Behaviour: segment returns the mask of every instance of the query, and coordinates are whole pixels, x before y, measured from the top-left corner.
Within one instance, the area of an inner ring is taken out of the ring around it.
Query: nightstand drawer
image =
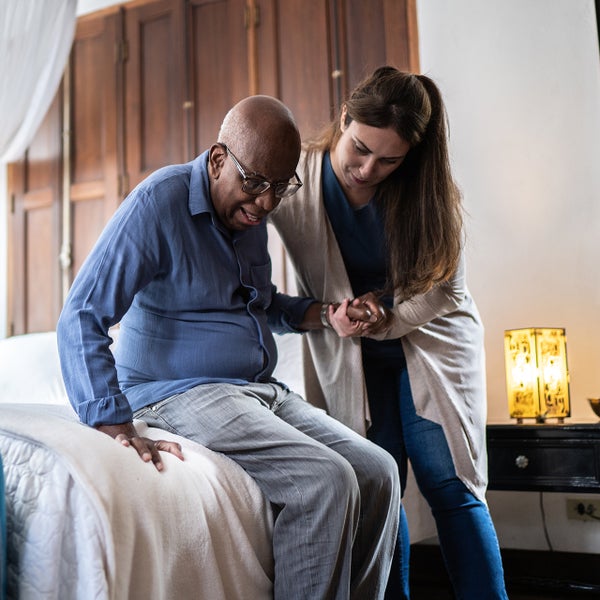
[[[488,461],[489,489],[496,490],[531,490],[565,492],[586,492],[591,491],[600,492],[600,428],[596,427],[583,429],[579,426],[520,425],[488,426]]]
[[[595,451],[593,447],[582,448],[578,447],[566,448],[538,446],[534,447],[523,445],[517,447],[492,445],[488,447],[488,469],[489,477],[494,483],[495,490],[503,487],[524,489],[529,487],[549,486],[553,488],[564,486],[571,488],[575,486],[594,487],[600,488],[600,481],[598,477]]]

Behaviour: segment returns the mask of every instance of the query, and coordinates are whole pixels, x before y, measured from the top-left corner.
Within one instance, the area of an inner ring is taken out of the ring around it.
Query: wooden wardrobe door
[[[334,69],[330,39],[332,20],[329,0],[266,0],[260,3],[259,22],[257,26],[257,51],[259,92],[273,95],[281,99],[293,112],[303,138],[309,136],[330,120],[332,114],[333,94],[331,74]]]
[[[257,92],[278,97],[292,110],[303,138],[310,136],[331,119],[332,114],[333,92],[331,80],[332,62],[330,43],[330,19],[329,0],[252,0],[253,18],[249,25],[255,29],[255,45],[257,72]],[[295,294],[296,286],[293,273],[280,238],[275,229],[269,224],[269,250],[272,262],[272,279],[279,290],[291,294]]]
[[[216,142],[220,125],[227,111],[236,103],[251,93],[249,77],[249,62],[247,32],[251,16],[247,10],[245,0],[189,0],[186,17],[188,41],[187,111],[189,126],[188,155],[190,159],[207,149]]]
[[[60,251],[60,223],[61,205],[60,182],[61,156],[61,120],[62,94],[60,90],[23,159],[9,166],[9,185],[10,209],[8,233],[8,324],[9,335],[54,330],[61,306],[59,257]]]
[[[120,10],[109,14],[94,15],[79,19],[71,55],[68,80],[70,91],[70,104],[69,113],[70,129],[68,139],[69,167],[65,173],[69,183],[70,211],[71,277],[77,273],[105,225],[121,201],[119,178],[120,164],[118,133],[118,91],[121,84],[120,49],[122,18]]]
[[[389,64],[404,70],[418,70],[418,62],[415,0],[294,0],[265,0],[261,2],[260,21],[257,30],[257,43],[260,92],[277,96],[292,109],[304,138],[310,136],[331,120],[348,92],[362,78],[378,66]]]
[[[371,73],[375,68],[385,65],[390,65],[405,71],[419,72],[418,39],[415,0],[349,0],[344,0],[343,11],[339,11],[340,18],[338,24],[342,34],[339,39],[343,40],[340,50],[341,69],[345,72],[342,77],[346,91],[350,90],[362,79]]]
[[[185,162],[185,151],[185,50],[184,0],[159,0],[140,5],[124,5],[127,58],[125,64],[125,134],[126,160],[128,179],[127,192],[155,170],[169,164]]]

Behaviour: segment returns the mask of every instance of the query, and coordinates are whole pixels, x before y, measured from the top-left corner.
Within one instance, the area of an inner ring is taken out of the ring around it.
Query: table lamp
[[[504,338],[507,391],[510,417],[517,419],[517,423],[522,423],[525,418],[533,418],[541,424],[548,418],[556,418],[561,422],[570,415],[569,382],[566,349],[566,334],[564,328],[523,328],[505,331]]]

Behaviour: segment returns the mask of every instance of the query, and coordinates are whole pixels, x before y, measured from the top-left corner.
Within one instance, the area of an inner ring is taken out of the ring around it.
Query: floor
[[[588,554],[537,552],[517,550],[503,550],[502,552],[509,600],[588,600],[600,598],[600,557]],[[411,600],[455,600],[443,563],[438,546],[416,544],[411,547]]]
[[[538,589],[536,590],[512,586],[508,585],[507,592],[510,600],[583,600],[587,599],[598,598],[598,594],[583,593],[583,594],[571,591],[545,591]],[[411,586],[411,600],[456,600],[451,591],[446,586],[419,584]]]

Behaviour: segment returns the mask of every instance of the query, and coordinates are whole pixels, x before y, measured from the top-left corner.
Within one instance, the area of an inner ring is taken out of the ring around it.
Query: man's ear
[[[208,164],[209,170],[209,175],[214,179],[218,179],[222,170],[225,160],[226,151],[221,144],[214,144],[210,147]]]

